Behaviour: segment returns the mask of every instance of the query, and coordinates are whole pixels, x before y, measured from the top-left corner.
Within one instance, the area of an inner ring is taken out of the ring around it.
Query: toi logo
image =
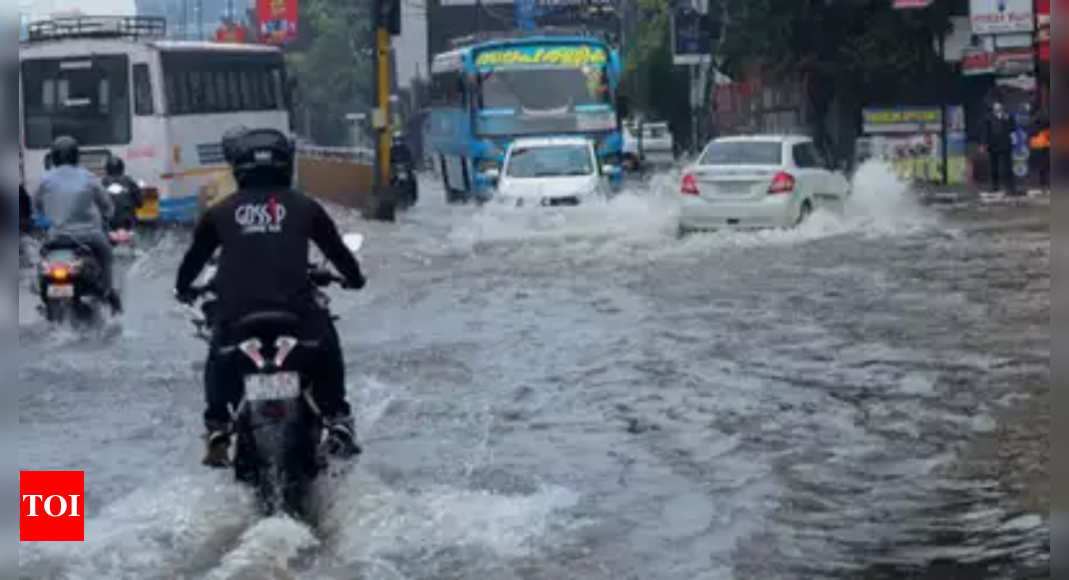
[[[51,472],[41,471],[33,472],[21,471],[20,476],[20,541],[84,541],[84,472]]]

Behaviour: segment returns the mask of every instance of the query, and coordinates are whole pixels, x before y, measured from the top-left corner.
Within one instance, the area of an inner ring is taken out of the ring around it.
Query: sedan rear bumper
[[[759,199],[751,200],[713,200],[706,198],[688,196],[683,198],[680,216],[680,226],[682,230],[751,229],[792,228],[796,223],[799,211],[792,195],[771,195]]]

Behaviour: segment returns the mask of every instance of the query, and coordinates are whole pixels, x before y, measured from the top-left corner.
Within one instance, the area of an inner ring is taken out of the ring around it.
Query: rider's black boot
[[[121,315],[123,312],[123,307],[122,300],[118,292],[112,289],[108,294],[107,302],[111,308],[114,315]]]
[[[347,459],[361,455],[363,450],[357,442],[354,420],[349,416],[324,419],[324,425],[326,432],[325,450],[328,454],[343,459]]]
[[[203,465],[213,468],[227,468],[230,464],[230,455],[229,451],[230,447],[231,437],[230,429],[228,425],[208,424],[205,439],[206,447],[205,456],[202,461]]]

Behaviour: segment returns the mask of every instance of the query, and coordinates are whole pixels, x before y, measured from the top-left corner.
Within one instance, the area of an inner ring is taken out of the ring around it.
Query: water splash
[[[215,476],[177,478],[140,489],[104,509],[86,522],[85,542],[80,544],[20,543],[19,565],[21,577],[61,577],[72,580],[107,578],[117,580],[143,580],[182,577],[192,571],[210,568],[255,517],[255,505],[246,491]]]
[[[939,225],[935,214],[926,210],[921,204],[918,196],[907,183],[900,179],[889,164],[871,160],[860,167],[853,178],[853,194],[843,213],[843,223],[852,231],[877,235],[895,235],[915,233]]]
[[[575,506],[578,501],[577,495],[562,488],[545,488],[529,496],[509,496],[443,487],[426,489],[411,493],[391,488],[373,476],[356,469],[344,479],[328,483],[319,490],[318,526],[333,557],[352,563],[366,562],[387,557],[434,553],[457,548],[471,547],[488,551],[498,557],[517,558],[528,554],[559,520],[558,514]]]

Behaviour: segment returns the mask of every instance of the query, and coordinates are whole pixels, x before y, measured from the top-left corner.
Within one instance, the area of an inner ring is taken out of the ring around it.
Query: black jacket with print
[[[346,247],[334,222],[318,202],[302,193],[292,190],[240,190],[209,209],[197,225],[192,243],[179,268],[175,287],[178,293],[186,293],[217,249],[221,249],[215,281],[218,303],[217,320],[225,324],[257,311],[280,310],[301,313],[315,307],[315,288],[308,276],[310,243],[314,243],[352,288],[362,288],[366,283],[358,261]]]

